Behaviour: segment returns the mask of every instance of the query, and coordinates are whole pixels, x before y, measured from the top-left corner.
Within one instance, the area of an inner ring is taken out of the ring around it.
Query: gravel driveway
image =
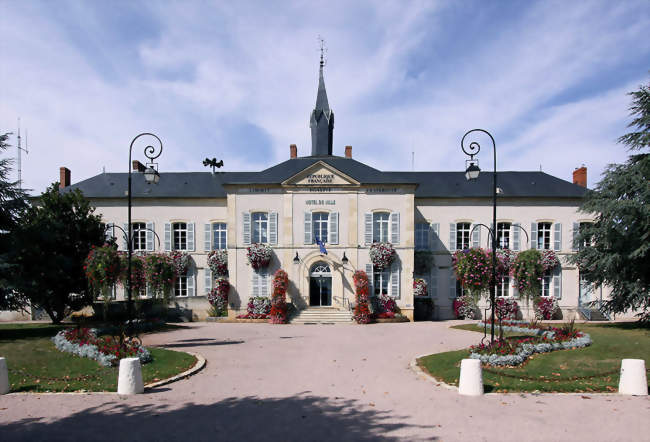
[[[448,329],[455,321],[442,322],[358,325],[291,325],[194,323],[181,330],[147,336],[146,344],[197,352],[206,358],[207,366],[195,376],[134,397],[122,397],[112,394],[13,394],[0,396],[0,441],[21,440],[180,440],[246,441],[267,440],[290,441],[319,440],[479,440],[610,441],[650,440],[650,400],[646,397],[628,397],[613,395],[490,394],[479,398],[469,398],[420,378],[408,366],[416,355],[462,348],[477,341],[478,333]]]

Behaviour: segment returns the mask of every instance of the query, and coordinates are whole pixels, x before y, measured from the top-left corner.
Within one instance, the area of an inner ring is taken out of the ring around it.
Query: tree
[[[588,191],[580,211],[596,214],[595,222],[582,225],[576,240],[578,245],[586,244],[571,259],[579,268],[586,282],[593,286],[607,285],[612,288],[611,296],[604,304],[605,312],[620,313],[633,309],[638,310],[641,321],[650,321],[650,155],[648,151],[650,147],[650,84],[628,94],[633,97],[630,112],[634,118],[628,126],[635,130],[619,138],[619,143],[626,145],[630,151],[635,151],[624,164],[609,165],[602,180],[598,183],[593,191]]]
[[[15,265],[10,262],[8,254],[10,248],[9,241],[12,233],[28,206],[25,192],[20,187],[18,182],[9,181],[12,162],[11,158],[1,158],[0,163],[0,310],[17,310],[24,307],[19,297],[15,296],[11,284],[11,276],[15,269]],[[0,134],[0,152],[4,152],[9,147],[8,140],[10,133]]]
[[[25,302],[29,302],[32,306],[44,309],[54,323],[59,323],[72,311],[93,304],[93,290],[89,286],[84,270],[84,262],[93,246],[101,246],[104,242],[104,230],[99,216],[93,214],[94,210],[79,190],[69,191],[60,191],[58,183],[54,183],[40,197],[37,203],[27,210],[23,219],[12,236],[13,260],[17,265],[14,277],[14,286]]]

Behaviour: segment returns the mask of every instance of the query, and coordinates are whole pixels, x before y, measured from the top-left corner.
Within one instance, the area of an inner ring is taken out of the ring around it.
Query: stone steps
[[[302,311],[291,320],[291,323],[300,323],[304,324],[311,323],[352,323],[352,315],[350,311],[333,308],[319,307],[317,308],[308,308]]]

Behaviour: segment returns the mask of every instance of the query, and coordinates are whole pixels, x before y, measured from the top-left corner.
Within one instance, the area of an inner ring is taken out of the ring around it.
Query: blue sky
[[[102,171],[127,171],[129,141],[139,132],[152,131],[164,140],[164,153],[159,159],[161,171],[205,170],[201,163],[206,156],[225,159],[225,170],[260,170],[288,158],[289,144],[297,143],[300,156],[310,154],[309,114],[315,103],[318,71],[318,35],[324,36],[328,49],[325,76],[330,104],[335,113],[334,152],[343,155],[345,145],[353,145],[353,157],[383,170],[412,170],[411,152],[415,152],[415,170],[463,170],[465,158],[460,149],[459,140],[467,130],[477,127],[488,129],[496,138],[499,170],[540,170],[570,180],[573,169],[585,163],[593,186],[608,163],[624,162],[628,152],[615,140],[627,130],[629,93],[650,80],[650,6],[647,1],[454,1],[296,2],[122,1],[56,1],[0,0],[0,132],[16,131],[17,117],[28,131],[30,154],[22,157],[24,186],[40,192],[58,177],[58,166],[70,167],[74,183]],[[482,168],[491,170],[491,153],[484,149],[480,156]],[[139,149],[134,157],[145,160]]]

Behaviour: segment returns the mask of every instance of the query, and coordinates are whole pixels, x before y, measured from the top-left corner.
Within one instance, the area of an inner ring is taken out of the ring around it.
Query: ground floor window
[[[188,276],[178,276],[175,281],[174,294],[177,297],[184,297],[188,296]]]
[[[551,291],[551,287],[552,275],[550,272],[546,272],[542,278],[541,285],[541,296],[544,297],[548,297],[552,295]]]
[[[389,286],[390,272],[386,270],[382,271],[373,271],[373,288],[375,296],[385,295],[389,295]]]
[[[510,281],[509,277],[503,277],[497,282],[496,289],[496,296],[499,297],[505,297],[509,296]]]

